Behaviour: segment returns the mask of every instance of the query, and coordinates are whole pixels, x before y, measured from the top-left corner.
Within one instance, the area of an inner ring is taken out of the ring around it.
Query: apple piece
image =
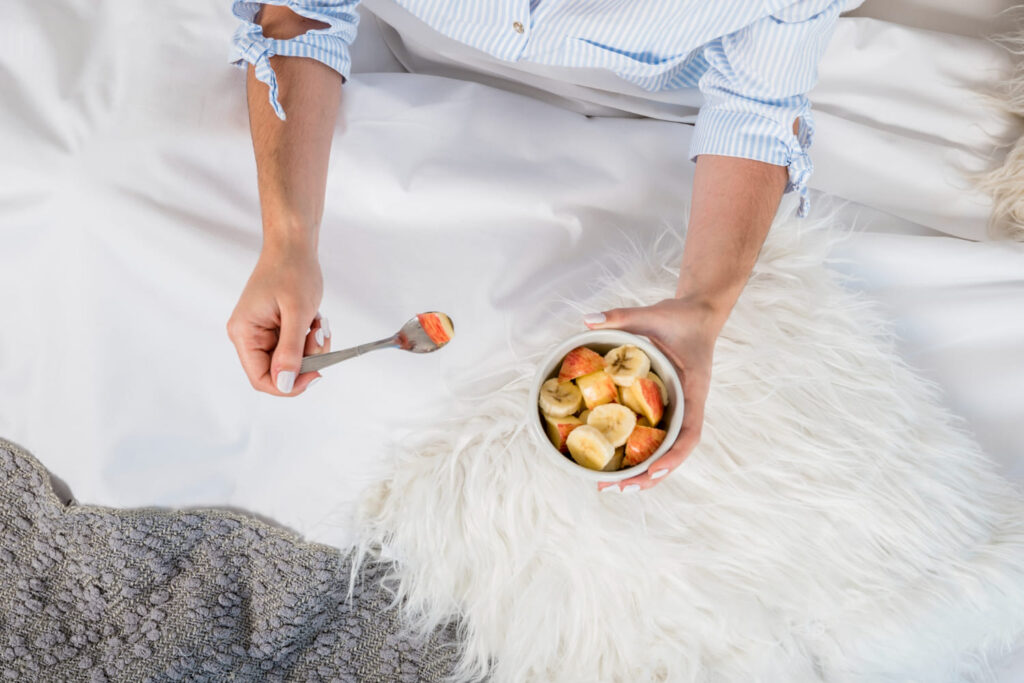
[[[626,387],[618,386],[618,402],[622,404],[642,416],[642,408],[638,402],[633,399],[631,393],[627,392]]]
[[[642,410],[638,411],[653,425],[657,425],[663,415],[664,409],[660,389],[654,381],[646,378],[638,378],[631,386],[623,388]]]
[[[431,340],[438,345],[443,345],[450,341],[454,334],[453,325],[449,317],[443,313],[437,312],[430,312],[428,313],[418,314],[417,318],[421,326]]]
[[[616,471],[622,468],[625,451],[625,446],[617,447],[613,456],[602,470],[605,471]]]
[[[558,376],[558,382],[566,382],[605,369],[605,360],[600,354],[586,347],[581,346],[573,349],[564,358]]]
[[[569,434],[576,428],[584,424],[579,418],[573,416],[559,417],[550,416],[542,413],[545,423],[546,430],[550,440],[556,449],[564,453],[568,452],[566,441]]]
[[[586,408],[591,410],[599,405],[613,402],[617,402],[618,394],[616,386],[610,377],[602,369],[598,371],[576,378],[575,381],[582,394]]]
[[[656,383],[659,387],[661,394],[663,404],[667,405],[669,400],[668,391],[666,386],[660,377],[652,371],[648,373],[647,377]]]
[[[662,444],[667,434],[665,430],[637,425],[626,442],[623,465],[629,467],[639,464],[651,456]]]

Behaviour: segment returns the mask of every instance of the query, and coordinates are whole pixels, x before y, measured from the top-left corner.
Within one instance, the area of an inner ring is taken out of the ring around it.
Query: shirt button
[[[523,34],[524,32],[524,27],[522,23],[518,21],[515,21],[512,26],[516,33]]]

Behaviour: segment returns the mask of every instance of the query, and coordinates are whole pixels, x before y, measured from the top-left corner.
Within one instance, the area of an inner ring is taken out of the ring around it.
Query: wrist
[[[702,303],[715,310],[726,309],[731,309],[746,283],[747,278],[719,276],[714,278],[698,278],[692,273],[681,271],[674,297]]]
[[[680,284],[675,293],[675,299],[679,301],[689,309],[701,311],[707,322],[718,329],[723,327],[735,304],[739,294],[743,286],[743,282],[736,286],[723,286],[713,287],[699,286],[684,282],[681,277]]]
[[[262,251],[269,254],[296,254],[303,253],[316,255],[318,245],[318,229],[314,226],[299,222],[281,221],[265,222],[263,232]]]

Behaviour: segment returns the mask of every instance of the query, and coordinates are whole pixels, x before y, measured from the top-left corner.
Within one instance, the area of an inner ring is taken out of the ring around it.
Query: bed
[[[372,16],[364,16],[332,160],[321,248],[325,280],[323,312],[331,321],[335,349],[386,336],[417,310],[442,309],[455,319],[459,338],[434,356],[376,354],[325,371],[325,380],[298,399],[283,401],[250,390],[223,327],[258,253],[259,216],[241,73],[226,65],[232,20],[224,4],[59,1],[17,4],[0,32],[9,49],[0,56],[0,295],[6,322],[0,338],[0,433],[28,448],[84,502],[115,506],[222,506],[269,518],[317,541],[343,547],[352,539],[351,512],[363,489],[386,472],[380,446],[444,413],[453,398],[487,390],[465,380],[490,363],[512,359],[548,313],[535,306],[552,293],[578,297],[599,274],[622,264],[625,233],[646,244],[684,215],[693,166],[685,158],[690,132],[672,123],[630,119],[591,119],[482,85],[404,73],[377,37]],[[963,418],[1008,478],[1024,480],[1024,245],[987,239],[988,202],[963,177],[998,161],[993,146],[1019,137],[1019,124],[980,95],[1011,72],[1010,57],[984,40],[862,17],[843,19],[812,98],[820,114],[812,189],[815,217],[833,213],[851,232],[832,255],[853,286],[878,299],[891,316],[907,361],[941,386],[948,405]],[[1005,663],[1004,682],[1024,678],[1024,654]]]

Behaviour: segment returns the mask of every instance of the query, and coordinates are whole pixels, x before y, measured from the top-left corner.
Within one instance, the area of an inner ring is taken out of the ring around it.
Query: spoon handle
[[[302,359],[299,374],[319,370],[342,361],[379,349],[398,346],[397,339],[393,336],[388,338],[363,344],[350,348],[323,354],[307,356]]]

